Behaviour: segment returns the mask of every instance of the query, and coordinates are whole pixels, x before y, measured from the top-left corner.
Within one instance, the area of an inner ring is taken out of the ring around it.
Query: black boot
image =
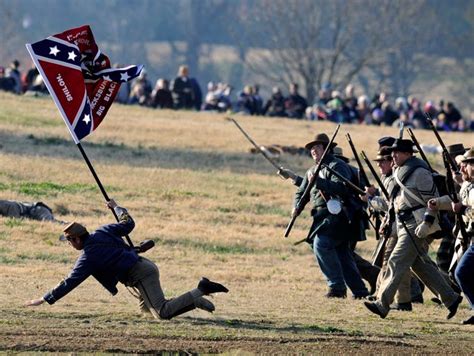
[[[214,282],[204,277],[202,277],[202,278],[198,285],[198,289],[205,295],[209,295],[209,294],[221,292],[226,293],[229,291],[226,287],[219,283]]]
[[[394,310],[405,311],[412,311],[412,303],[410,302],[406,302],[404,303],[395,303],[390,306],[390,309]]]
[[[471,317],[467,319],[462,322],[463,325],[474,325],[474,315],[472,316]]]
[[[448,307],[449,312],[447,316],[447,319],[452,319],[450,318],[454,317],[457,312],[459,304],[461,303],[463,298],[462,296],[458,296],[458,298],[452,305]]]

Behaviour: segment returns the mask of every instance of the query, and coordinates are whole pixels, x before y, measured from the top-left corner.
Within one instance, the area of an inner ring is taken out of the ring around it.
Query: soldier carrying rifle
[[[458,214],[462,214],[463,221],[465,225],[465,235],[464,237],[458,229],[457,244],[458,248],[455,258],[459,258],[455,269],[454,274],[456,281],[469,302],[471,309],[474,309],[474,280],[472,276],[474,269],[474,246],[472,237],[474,236],[474,148],[472,148],[463,155],[460,161],[460,170],[463,180],[459,194],[460,201],[456,202],[448,195],[433,199],[428,202],[428,208],[435,210],[447,210]],[[464,321],[463,324],[474,324],[474,315]]]
[[[436,293],[449,311],[447,318],[452,318],[456,313],[462,297],[452,289],[428,255],[429,244],[433,241],[431,235],[440,229],[435,211],[425,209],[427,202],[438,195],[431,172],[425,162],[413,156],[413,141],[404,139],[397,139],[390,149],[392,156],[397,167],[393,173],[396,184],[390,196],[390,215],[395,218],[398,239],[388,261],[388,271],[385,275],[377,294],[377,300],[373,302],[364,302],[365,306],[372,312],[384,318],[388,315],[393,299],[403,277],[410,268],[415,274],[428,288]]]
[[[353,254],[350,247],[351,239],[354,235],[350,229],[360,222],[355,220],[355,210],[352,203],[353,195],[348,187],[337,177],[329,172],[327,168],[320,169],[307,200],[303,194],[313,177],[314,166],[307,171],[295,196],[295,206],[292,213],[293,216],[298,216],[310,199],[314,207],[311,211],[313,222],[307,237],[307,241],[313,248],[314,253],[322,272],[327,279],[328,289],[326,297],[331,298],[345,298],[347,286],[351,289],[354,298],[365,298],[369,293],[362,280],[355,263]],[[351,179],[351,170],[346,163],[329,152],[323,157],[325,150],[330,143],[329,137],[325,134],[318,134],[315,139],[304,146],[311,152],[312,159],[318,164],[322,158],[323,163],[347,179]],[[337,143],[333,143],[331,148],[335,147]]]

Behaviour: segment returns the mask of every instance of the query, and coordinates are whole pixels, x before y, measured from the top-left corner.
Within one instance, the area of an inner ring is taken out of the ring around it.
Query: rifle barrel
[[[359,173],[361,177],[365,180],[366,184],[371,185],[367,175],[364,169],[359,157],[356,149],[349,133],[346,133],[346,138],[350,146],[351,150],[359,168]]]
[[[367,156],[364,151],[361,151],[361,156],[362,156],[370,171],[377,183],[385,198],[388,200],[390,199],[389,194],[386,188],[383,184],[381,180],[377,174],[375,170]]]
[[[353,190],[359,194],[365,195],[366,194],[364,190],[363,190],[358,186],[342,175],[338,172],[333,169],[327,165],[323,163],[322,167],[328,169],[329,172],[341,180],[345,184],[351,188]]]
[[[427,163],[428,167],[433,174],[434,171],[422,148],[413,132],[411,128],[408,128],[407,130],[410,136],[410,137],[418,150],[423,160]]]
[[[235,119],[228,117],[227,120],[232,121],[247,139],[264,157],[266,159],[279,171],[282,167],[277,164],[274,160],[270,158],[266,152],[262,150],[262,148],[258,145],[256,143],[246,132]]]

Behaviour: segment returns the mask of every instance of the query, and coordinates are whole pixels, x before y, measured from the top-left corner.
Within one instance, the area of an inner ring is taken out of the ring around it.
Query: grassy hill
[[[446,311],[428,301],[410,313],[393,312],[385,321],[368,313],[360,301],[324,299],[325,283],[307,244],[293,246],[294,242],[305,237],[311,222],[306,212],[297,221],[289,239],[282,238],[293,200],[294,187],[274,174],[274,168],[260,156],[249,154],[250,145],[232,123],[215,114],[154,110],[115,104],[98,130],[82,143],[110,197],[128,209],[138,225],[131,235],[134,242],[153,238],[157,246],[145,254],[159,265],[162,285],[170,298],[194,287],[201,276],[221,281],[229,287],[230,293],[213,298],[218,310],[212,315],[198,310],[170,321],[158,321],[140,316],[134,297],[121,285],[119,295],[112,297],[94,280],[88,280],[55,305],[25,308],[24,301],[41,296],[69,272],[78,253],[56,239],[62,230],[58,224],[0,217],[0,350],[37,351],[73,351],[156,352],[160,351],[297,353],[306,352],[342,353],[354,352],[469,353],[473,342],[472,329],[457,324],[470,313],[464,302],[454,321],[445,321]],[[24,98],[0,93],[0,198],[44,202],[51,206],[60,220],[80,222],[91,228],[114,221],[102,196],[50,98]],[[238,121],[258,143],[302,146],[320,131],[332,133],[334,124],[240,116]],[[399,134],[393,129],[362,126],[343,126],[337,141],[349,153],[343,134],[349,132],[358,147],[374,157],[379,136]],[[282,155],[280,163],[302,174],[311,164],[310,158]],[[446,144],[461,142],[472,144],[472,134],[445,134]],[[376,245],[372,237],[359,245],[360,252],[368,257]],[[436,143],[429,131],[416,131],[422,143]],[[425,291],[425,299],[429,301],[430,293]],[[432,163],[439,164],[435,156]]]

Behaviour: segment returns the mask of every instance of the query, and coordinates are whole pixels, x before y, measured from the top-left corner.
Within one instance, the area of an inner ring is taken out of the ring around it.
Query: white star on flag
[[[86,114],[83,119],[84,122],[88,125],[91,120],[90,117],[90,115]]]
[[[120,80],[126,82],[127,82],[130,77],[126,71],[125,73],[121,73],[120,76],[121,76]]]
[[[112,81],[110,77],[111,76],[105,75],[107,76],[103,76],[103,79],[107,81]]]
[[[50,47],[50,53],[48,54],[51,54],[55,56],[57,56],[57,54],[61,51],[56,47],[58,46],[53,46],[55,47]]]
[[[74,61],[77,56],[74,52],[75,51],[70,51],[72,52],[68,52],[68,60],[70,60]]]

